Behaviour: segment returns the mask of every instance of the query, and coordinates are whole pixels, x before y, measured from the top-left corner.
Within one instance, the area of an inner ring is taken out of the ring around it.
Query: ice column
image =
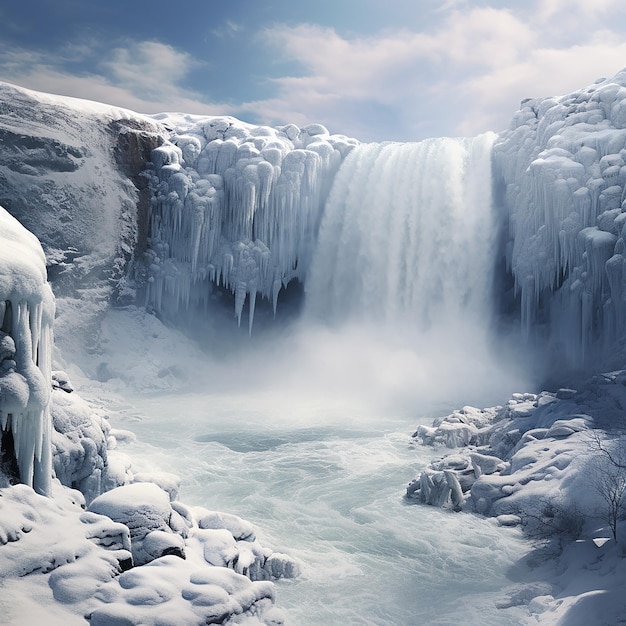
[[[260,295],[273,301],[275,308],[280,289],[294,278],[303,280],[306,274],[324,203],[334,176],[343,159],[358,142],[342,136],[330,135],[322,125],[312,125],[302,128],[291,125],[274,128],[250,125],[228,117],[157,116],[173,129],[170,143],[153,151],[150,181],[153,194],[151,213],[151,241],[148,256],[149,276],[148,303],[172,319],[182,311],[207,308],[213,285],[223,286],[234,294],[236,318],[240,321],[245,301],[249,298],[249,327],[252,327],[256,296]]]
[[[38,240],[0,206],[0,424],[2,431],[2,454],[13,453],[18,466],[20,480],[44,494],[49,493],[51,476],[51,422],[48,409],[51,385],[52,326],[54,315],[54,298],[47,282],[45,258]],[[6,449],[12,437],[13,450]]]

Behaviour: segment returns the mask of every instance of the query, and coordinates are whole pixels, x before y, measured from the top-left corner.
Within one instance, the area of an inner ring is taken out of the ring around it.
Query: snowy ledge
[[[514,394],[506,405],[482,409],[467,406],[433,422],[433,426],[420,426],[414,434],[415,443],[449,449],[445,456],[430,463],[406,488],[406,501],[490,516],[499,526],[518,526],[537,544],[543,565],[533,573],[533,578],[550,583],[524,585],[501,607],[528,604],[529,623],[572,624],[593,623],[600,613],[611,624],[626,613],[626,603],[618,585],[626,573],[626,445],[626,369],[594,376],[578,389],[560,389],[556,392]]]

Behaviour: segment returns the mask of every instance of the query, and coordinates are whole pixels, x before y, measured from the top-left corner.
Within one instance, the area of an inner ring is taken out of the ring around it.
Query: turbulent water
[[[496,609],[496,603],[507,600],[507,588],[523,575],[523,567],[517,564],[527,549],[516,530],[498,528],[489,521],[467,514],[454,514],[427,507],[406,505],[402,498],[404,486],[434,453],[411,445],[409,434],[419,421],[367,411],[363,406],[329,402],[321,397],[304,398],[277,389],[244,394],[214,392],[131,398],[132,406],[121,409],[113,424],[136,431],[140,441],[128,449],[138,470],[170,470],[184,477],[181,499],[188,503],[234,513],[255,523],[261,543],[299,559],[303,573],[299,579],[277,582],[277,604],[287,610],[293,625],[346,624],[391,625],[464,623],[499,626],[518,623],[523,609]]]

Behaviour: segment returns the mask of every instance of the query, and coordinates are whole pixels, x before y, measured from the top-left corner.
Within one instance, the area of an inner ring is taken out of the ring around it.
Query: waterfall
[[[431,139],[417,143],[389,143],[360,145],[349,154],[337,175],[326,206],[306,287],[306,313],[315,318],[333,322],[349,319],[428,329],[464,320],[486,327],[489,323],[496,236],[491,187],[491,148],[496,135],[486,134],[472,139]]]

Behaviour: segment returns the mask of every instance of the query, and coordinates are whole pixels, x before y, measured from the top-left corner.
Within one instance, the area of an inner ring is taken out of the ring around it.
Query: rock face
[[[41,94],[0,82],[0,203],[41,241],[47,260],[49,277],[56,294],[68,298],[59,303],[58,335],[72,343],[72,337],[87,335],[88,320],[126,288],[122,279],[127,273],[137,248],[145,248],[148,197],[145,180],[139,176],[152,150],[162,142],[163,127],[147,118],[128,111],[95,103]],[[73,324],[69,310],[82,312],[81,323]],[[84,298],[80,305],[71,299],[80,292]]]

